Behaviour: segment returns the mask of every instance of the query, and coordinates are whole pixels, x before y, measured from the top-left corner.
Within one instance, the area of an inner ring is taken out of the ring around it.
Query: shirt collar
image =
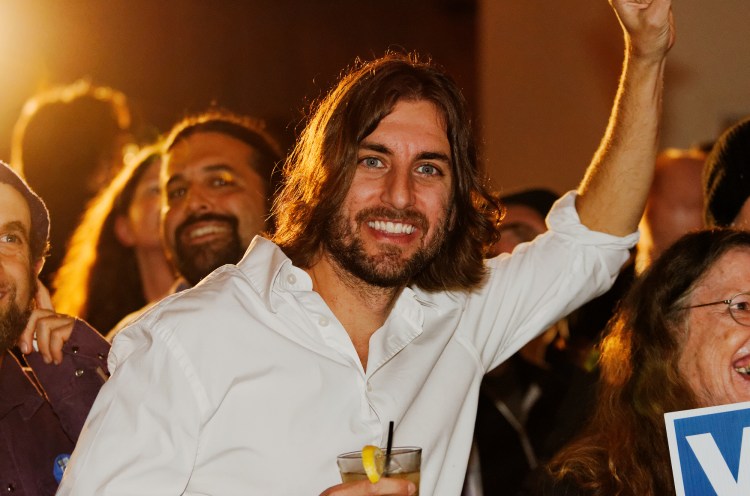
[[[268,309],[275,313],[280,296],[273,289],[289,291],[312,291],[312,281],[307,272],[293,265],[291,261],[275,243],[261,236],[256,236],[250,244],[244,256],[237,266],[245,275]],[[451,292],[429,292],[416,288],[406,287],[399,297],[396,306],[401,306],[400,311],[407,311],[407,317],[420,328],[423,320],[422,310],[404,302],[415,301],[422,307],[427,307],[439,314],[446,310],[445,304],[450,300],[448,308],[452,308],[456,302],[465,299],[465,295]]]
[[[0,365],[0,419],[12,410],[18,407],[23,407],[22,415],[26,418],[30,416],[43,404],[44,400],[43,393],[36,387],[13,354],[8,351],[4,356]]]
[[[312,282],[306,272],[294,266],[291,261],[274,242],[257,235],[250,244],[244,256],[237,266],[246,277],[251,285],[261,298],[269,311],[276,313],[279,297],[275,294],[274,287],[279,286],[284,289],[312,290]]]

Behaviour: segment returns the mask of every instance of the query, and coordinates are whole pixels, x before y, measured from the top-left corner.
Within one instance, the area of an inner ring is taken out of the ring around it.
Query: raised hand
[[[674,24],[671,6],[671,0],[608,0],[615,12],[625,33],[626,44],[631,54],[637,57],[652,58],[658,60],[662,58],[673,45],[675,36]]]
[[[64,345],[69,339],[75,323],[75,318],[65,315],[57,314],[54,310],[48,290],[41,282],[37,281],[37,292],[35,296],[35,307],[31,314],[28,322],[17,343],[22,353],[27,354],[32,353],[32,347],[36,348],[45,362],[58,364],[62,362],[63,355],[62,350]]]

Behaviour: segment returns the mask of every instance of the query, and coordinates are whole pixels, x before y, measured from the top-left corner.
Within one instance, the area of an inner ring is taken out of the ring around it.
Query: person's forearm
[[[657,154],[662,101],[663,80],[665,59],[653,60],[627,53],[619,87],[606,133],[578,190],[579,194],[576,205],[582,223],[590,229],[622,236],[635,231],[641,217],[652,180],[655,160]]]
[[[624,67],[607,130],[579,188],[576,205],[581,222],[590,229],[621,236],[634,232],[641,217],[652,181],[657,151],[662,104],[663,82],[666,55],[674,41],[674,27],[670,0],[609,0],[623,30],[626,50]]]

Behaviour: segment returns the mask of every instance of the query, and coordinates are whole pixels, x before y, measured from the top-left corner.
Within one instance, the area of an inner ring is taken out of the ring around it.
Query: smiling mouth
[[[400,222],[384,221],[370,221],[366,224],[371,228],[378,231],[390,234],[411,234],[416,231],[416,227],[410,224]]]
[[[747,354],[747,350],[743,348],[743,350],[739,352],[743,355],[738,359],[734,361],[733,366],[734,370],[740,374],[747,377],[750,376],[750,355]]]
[[[182,237],[187,242],[199,242],[208,238],[216,236],[222,236],[231,233],[231,227],[223,223],[216,224],[211,222],[211,224],[198,226],[191,229],[190,228],[186,229]]]

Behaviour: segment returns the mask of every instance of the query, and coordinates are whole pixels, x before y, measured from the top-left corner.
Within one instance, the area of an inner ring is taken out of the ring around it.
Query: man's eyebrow
[[[387,155],[392,155],[393,153],[391,149],[386,146],[382,144],[369,142],[364,142],[364,141],[360,143],[359,148],[376,152],[381,153]]]
[[[433,160],[442,161],[451,166],[451,158],[447,155],[443,153],[439,152],[423,152],[417,155],[417,160]]]

